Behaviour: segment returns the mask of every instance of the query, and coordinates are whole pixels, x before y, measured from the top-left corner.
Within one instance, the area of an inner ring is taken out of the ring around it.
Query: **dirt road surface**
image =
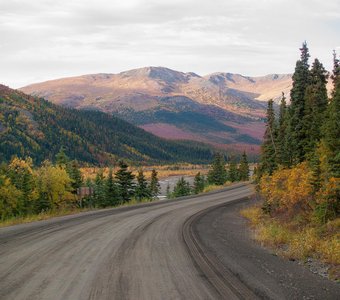
[[[253,285],[249,285],[223,266],[220,259],[211,250],[207,240],[203,241],[196,231],[202,216],[211,214],[224,208],[212,209],[233,202],[238,203],[240,199],[245,199],[253,193],[252,185],[239,184],[222,191],[187,199],[164,201],[136,206],[104,210],[86,213],[0,229],[0,299],[256,299],[264,295],[257,293]],[[213,235],[209,232],[202,235]]]

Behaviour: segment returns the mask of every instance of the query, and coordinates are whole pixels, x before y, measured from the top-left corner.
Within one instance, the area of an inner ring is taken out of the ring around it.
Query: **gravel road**
[[[228,247],[217,245],[215,241],[222,234],[215,227],[231,224],[214,223],[213,219],[220,220],[225,212],[224,204],[235,202],[248,197],[254,192],[252,186],[245,184],[239,184],[222,191],[186,199],[163,201],[135,206],[90,212],[22,225],[0,229],[0,299],[196,299],[257,299],[265,296],[267,280],[261,281],[262,277],[258,277],[259,290],[253,283],[249,284],[232,269],[223,266],[232,260],[232,267],[243,257],[228,256]],[[268,295],[276,296],[275,290],[268,288]],[[286,296],[279,289],[278,298]],[[237,251],[235,241],[234,246],[232,251]],[[217,253],[211,250],[217,246]],[[238,239],[238,234],[234,234],[235,239]],[[250,272],[258,272],[254,268]],[[225,262],[222,257],[228,257]],[[217,213],[213,218],[208,217]],[[214,229],[208,230],[205,226]],[[220,230],[229,230],[228,227]]]
[[[183,238],[183,225],[189,217],[212,206],[246,197],[253,193],[251,185],[239,185],[226,191],[188,199],[164,201],[139,206],[105,210],[10,227],[0,229],[0,299],[219,299],[220,295],[196,264]]]

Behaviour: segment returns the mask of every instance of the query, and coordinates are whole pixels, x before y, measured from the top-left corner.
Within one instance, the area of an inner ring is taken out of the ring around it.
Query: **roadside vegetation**
[[[95,175],[85,177],[77,161],[69,159],[62,146],[55,158],[55,163],[45,160],[39,167],[35,167],[31,158],[22,159],[15,156],[8,164],[3,163],[0,168],[0,226],[6,226],[14,224],[23,223],[90,210],[111,207],[130,205],[158,200],[160,189],[158,170],[154,169],[144,171],[143,168],[129,167],[125,161],[120,161],[117,168],[102,168],[90,169],[96,171]],[[222,188],[226,184],[239,180],[249,180],[249,168],[246,155],[244,152],[239,167],[232,160],[227,171],[223,154],[216,154],[210,170],[202,166],[189,165],[160,167],[162,175],[175,174],[195,175],[193,187],[182,176],[172,191],[168,190],[167,198],[174,198]]]
[[[272,99],[268,104],[266,129],[263,142],[261,159],[257,172],[257,185],[259,194],[264,200],[261,207],[257,206],[240,212],[249,219],[255,228],[256,239],[268,245],[276,247],[280,253],[292,259],[302,259],[315,258],[335,265],[330,270],[332,278],[340,279],[340,138],[340,72],[339,61],[334,53],[334,68],[330,78],[333,82],[334,88],[330,98],[328,98],[326,86],[328,74],[321,63],[316,58],[310,68],[308,60],[310,55],[305,42],[301,49],[301,59],[297,62],[295,72],[293,76],[293,87],[290,95],[291,103],[288,107],[283,94],[278,117],[275,113]]]

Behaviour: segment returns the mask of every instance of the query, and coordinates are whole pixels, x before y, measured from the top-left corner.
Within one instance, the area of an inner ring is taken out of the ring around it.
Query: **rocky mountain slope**
[[[202,77],[194,73],[184,73],[161,67],[147,67],[114,74],[98,74],[59,79],[30,85],[22,88],[25,93],[42,97],[54,103],[78,109],[97,110],[117,115],[157,135],[170,139],[190,139],[209,143],[222,148],[238,150],[258,151],[264,128],[263,119],[266,107],[265,101],[270,98],[279,99],[282,91],[288,94],[291,84],[291,75],[270,75],[262,77],[246,77],[239,75],[227,73],[216,73]]]

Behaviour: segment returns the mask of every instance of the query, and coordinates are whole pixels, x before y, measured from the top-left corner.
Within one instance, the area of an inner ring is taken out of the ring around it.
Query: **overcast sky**
[[[332,49],[340,50],[340,0],[92,0],[0,0],[0,82],[14,88],[20,87],[31,83],[62,77],[96,73],[116,73],[126,70],[146,66],[163,66],[186,72],[192,71],[201,75],[221,71],[253,76],[275,73],[288,73],[293,72],[296,61],[299,57],[299,48],[304,40],[307,41],[312,58],[318,57],[329,70],[332,64]]]

